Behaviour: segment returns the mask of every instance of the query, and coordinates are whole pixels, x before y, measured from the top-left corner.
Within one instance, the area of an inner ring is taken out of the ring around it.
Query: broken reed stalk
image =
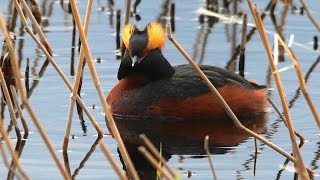
[[[0,70],[0,80],[3,93],[7,103],[10,115],[10,118],[14,126],[18,142],[21,141],[21,135],[20,130],[19,128],[16,120],[17,120],[13,105],[9,91],[3,74],[2,70]]]
[[[102,105],[105,113],[110,112],[111,111],[109,106],[106,102],[106,99],[102,90],[98,76],[94,65],[93,60],[85,34],[82,25],[81,20],[77,6],[75,0],[70,0],[70,2],[72,10],[80,37],[80,39],[84,48],[85,57],[89,68],[93,82],[95,86]],[[110,128],[118,144],[119,148],[124,160],[126,168],[128,169],[130,177],[135,180],[135,179],[139,179],[139,177],[132,162],[130,158],[123,142],[121,138],[120,134],[112,116],[108,116],[107,120]]]
[[[151,152],[156,158],[158,160],[163,164],[165,168],[167,168],[172,177],[175,177],[176,179],[176,174],[172,168],[171,168],[167,162],[160,154],[157,149],[145,134],[141,134],[139,135],[140,139],[142,139],[145,145]]]
[[[30,116],[38,130],[40,135],[45,143],[50,153],[62,175],[65,179],[70,179],[70,178],[64,168],[57,155],[55,150],[46,133],[40,121],[35,114],[32,109],[28,101],[28,99],[25,90],[22,85],[20,72],[17,63],[15,52],[12,45],[11,39],[10,39],[8,31],[7,32],[6,26],[2,17],[2,13],[0,13],[0,27],[5,37],[8,46],[10,58],[11,63],[14,77],[16,81],[16,84],[21,95],[22,101],[30,115]],[[21,9],[20,10],[22,13]]]
[[[277,35],[279,41],[284,48],[284,49],[287,53],[291,59],[294,65],[298,79],[300,84],[300,88],[306,100],[313,115],[318,126],[319,129],[320,127],[320,118],[318,113],[312,101],[308,92],[307,87],[305,82],[304,77],[302,73],[301,68],[297,59],[292,49],[287,46],[279,35]]]
[[[252,136],[253,136],[278,152],[289,159],[294,162],[296,162],[296,159],[282,149],[265,138],[261,136],[242,125],[238,118],[237,118],[223,98],[214,86],[206,76],[201,70],[194,62],[190,56],[187,53],[173,37],[170,29],[170,25],[167,25],[167,34],[168,38],[176,47],[182,54],[200,76],[203,80],[210,90],[217,98],[229,117],[230,117],[233,122],[234,122],[235,126],[241,129]]]
[[[131,0],[125,0],[126,4],[125,2],[125,15],[124,26],[128,24],[129,22],[130,14]],[[125,48],[126,50],[123,40],[121,46],[121,52],[120,50],[121,56],[121,58],[124,54],[125,50]]]
[[[66,128],[65,133],[62,150],[67,152],[69,140],[72,121],[74,109],[76,102],[75,96],[77,96],[77,94],[79,87],[80,82],[82,74],[83,68],[82,69],[84,59],[83,46],[81,46],[80,53],[78,59],[78,64],[76,73],[76,77],[74,82],[74,86],[72,88],[72,93],[70,97],[70,102],[68,116],[66,124]],[[88,31],[92,7],[92,0],[89,0],[87,4],[86,17],[85,15],[84,28],[84,29],[86,36]],[[98,136],[102,136],[102,130],[99,126],[97,129]]]
[[[29,65],[29,59],[28,57],[26,62],[25,77],[25,86],[26,92],[28,96],[29,98],[29,95],[28,95],[30,90],[29,83],[29,74],[30,70]]]
[[[26,179],[30,179],[29,177],[24,170],[22,165],[20,161],[16,152],[15,151],[12,143],[11,140],[8,135],[5,128],[4,127],[3,119],[0,116],[0,131],[7,145],[9,151],[12,157],[12,160],[17,167],[20,172],[21,172],[22,176]],[[0,76],[3,76],[2,71],[0,71]],[[2,21],[2,13],[1,16],[0,21]],[[1,141],[0,143],[2,143]]]
[[[243,16],[242,25],[241,40],[240,49],[239,66],[239,75],[243,77],[244,77],[244,73],[245,69],[244,71],[245,67],[244,69],[245,63],[245,55],[247,39],[247,27],[248,19],[247,14],[244,14]]]
[[[19,14],[24,25],[26,30],[30,35],[46,56],[47,58],[53,66],[65,83],[70,91],[72,91],[72,86],[57,64],[55,62],[50,53],[48,50],[52,51],[49,45],[49,43],[46,44],[46,47],[42,44],[32,32],[28,26],[27,22],[23,14],[19,5],[20,4],[15,4],[17,5],[16,9],[20,9],[21,15],[19,12]],[[101,129],[92,115],[85,104],[83,102],[81,98],[80,98],[78,94],[75,98],[76,98],[76,100],[85,112],[91,122],[96,130]],[[100,146],[102,147],[102,151],[109,160],[111,163],[113,165],[115,161],[110,152],[102,141],[100,141]],[[43,34],[42,30],[40,28],[36,28],[37,33],[39,34]],[[42,36],[45,38],[41,41],[44,42],[48,42],[45,37],[46,36]],[[113,166],[114,167],[116,171],[120,171],[116,169],[117,166]],[[29,18],[34,19],[32,15],[31,17]],[[29,11],[31,10],[26,10]]]
[[[243,77],[244,77],[245,67],[245,53],[246,41],[247,41],[246,37],[248,36],[246,36],[247,30],[247,14],[244,14],[243,18],[242,27],[242,32],[240,48],[239,66],[239,75]]]
[[[211,171],[214,178],[216,180],[218,179],[216,174],[215,171],[212,160],[210,155],[209,142],[209,138],[208,134],[205,138],[204,143],[204,149],[206,152],[210,166]]]
[[[320,25],[317,21],[313,16],[311,13],[310,9],[307,4],[304,0],[300,0],[301,3],[303,7],[306,11],[308,17],[312,23],[316,28],[320,33]]]
[[[167,179],[169,180],[173,180],[176,178],[173,178],[169,172],[160,166],[160,165],[157,161],[147,149],[143,146],[139,146],[138,149],[143,156],[149,161],[149,163]]]
[[[286,95],[284,90],[282,84],[279,73],[273,73],[282,105],[284,114],[286,120],[292,146],[293,153],[295,158],[296,159],[295,164],[297,171],[297,172],[301,178],[305,179],[309,179],[309,177],[305,166],[298,146],[295,139],[294,129],[286,98]],[[269,43],[265,32],[263,24],[260,18],[259,12],[257,7],[253,5],[251,0],[247,0],[249,6],[252,14],[253,16],[258,30],[266,52],[269,60],[269,64],[272,71],[272,72],[276,72],[277,70],[276,65],[275,67],[274,61]]]

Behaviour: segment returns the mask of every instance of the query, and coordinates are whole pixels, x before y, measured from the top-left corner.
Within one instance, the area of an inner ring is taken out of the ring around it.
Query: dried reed
[[[214,178],[216,180],[218,179],[216,174],[215,171],[211,157],[209,146],[209,136],[207,135],[204,140],[204,149],[207,155],[210,166],[211,171]]]
[[[26,31],[30,34],[33,39],[44,53],[50,62],[63,80],[71,92],[72,88],[71,84],[58,66],[55,62],[51,55],[47,50],[48,49],[52,52],[48,42],[43,34],[43,33],[40,28],[36,28],[35,28],[40,37],[43,37],[42,42],[46,42],[46,47],[39,41],[31,31],[27,24],[27,22],[24,16],[18,3],[16,5],[16,9],[20,9],[20,11],[19,15],[22,16],[22,21],[25,26]],[[95,128],[96,130],[100,128],[94,118],[91,114],[87,107],[83,102],[81,98],[77,95],[75,98],[79,104],[83,109],[87,115],[89,119]],[[115,165],[115,161],[110,152],[107,148],[107,147],[101,140],[100,146],[102,149],[102,151],[105,155],[110,161],[111,165],[114,167],[116,172],[119,172],[118,166],[113,166]],[[29,13],[26,14],[31,15],[29,19],[34,19],[34,17]],[[29,12],[28,6],[25,6],[26,10],[26,12]],[[32,20],[32,22],[37,22],[34,20]],[[35,25],[35,27],[39,26]]]
[[[153,155],[154,156],[155,156],[157,160],[161,162],[161,164],[163,164],[165,168],[167,168],[169,172],[172,177],[176,177],[176,173],[174,171],[169,165],[165,159],[161,156],[159,151],[157,149],[147,137],[145,134],[141,134],[139,135],[140,139],[142,139],[146,147],[150,150]]]
[[[153,154],[149,153],[147,149],[143,146],[139,146],[138,149],[143,156],[144,154],[144,156],[155,169],[161,173],[165,178],[170,180],[174,180],[174,179],[171,175],[166,169],[162,168],[160,164],[157,161],[152,155]]]
[[[102,105],[105,113],[111,113],[110,106],[106,103],[106,99],[101,88],[99,79],[94,65],[92,56],[90,51],[89,48],[82,25],[81,20],[77,6],[75,0],[71,0],[70,2],[72,10],[78,30],[84,51],[87,63],[95,86]],[[116,125],[113,118],[112,117],[107,115],[107,121],[108,119],[109,126],[118,144],[119,148],[120,151],[123,157],[125,164],[128,169],[130,177],[133,179],[139,179],[139,177],[129,156]]]
[[[311,13],[310,9],[305,1],[306,0],[300,0],[300,1],[303,6],[303,7],[306,11],[308,17],[312,23],[316,28],[320,33],[320,25],[316,19],[315,19]]]
[[[6,154],[4,151],[3,147],[2,146],[2,141],[0,144],[0,153],[3,160],[3,164],[9,169],[9,171],[13,172],[13,170],[11,166],[9,166],[9,162]],[[21,175],[20,174],[15,174],[15,177],[20,180],[23,178],[19,176]],[[0,131],[1,133],[1,129]]]
[[[284,92],[279,73],[275,73],[274,72],[274,76],[278,91],[281,101],[284,113],[285,119],[286,119],[293,151],[294,156],[296,160],[295,165],[297,169],[297,173],[304,179],[309,179],[309,177],[304,164],[303,159],[300,153],[299,148],[296,142],[294,133],[294,129],[289,110],[287,103],[285,92]],[[251,0],[247,0],[249,6],[252,14],[256,23],[259,33],[267,54],[269,60],[269,64],[271,69],[273,72],[277,71],[277,69],[274,63],[274,61],[270,47],[264,28],[263,24],[260,18],[258,9],[255,5],[254,7]]]
[[[284,49],[287,53],[293,62],[296,72],[300,84],[300,88],[306,100],[313,115],[318,126],[319,129],[320,127],[320,118],[318,113],[312,101],[308,92],[307,87],[305,82],[304,77],[302,73],[301,68],[297,59],[292,49],[287,46],[279,35],[275,35],[277,36],[279,41],[284,48]]]
[[[13,145],[7,133],[5,128],[4,127],[3,119],[2,119],[0,115],[0,131],[7,145],[9,151],[12,157],[12,160],[18,169],[21,173],[24,179],[30,179],[29,177],[24,170],[22,165],[18,157],[18,156],[13,147]],[[0,16],[0,24],[2,24],[2,13]],[[0,71],[0,78],[1,76],[3,77],[2,71]],[[2,158],[5,160],[6,160],[6,158]],[[11,166],[9,169],[10,170]],[[1,141],[0,143],[2,143]],[[12,170],[14,170],[13,168]],[[2,150],[3,152],[3,149]]]
[[[28,101],[25,90],[22,85],[21,81],[20,80],[20,73],[19,68],[16,62],[17,62],[15,54],[15,52],[12,45],[11,40],[9,37],[9,33],[7,31],[6,26],[2,17],[2,13],[0,13],[0,25],[2,32],[3,32],[8,46],[11,64],[13,72],[14,78],[15,78],[18,89],[20,92],[23,103],[24,104],[38,130],[48,149],[55,162],[64,178],[66,179],[70,179],[59,159],[47,135],[44,130],[40,121],[35,114],[32,109],[28,102]]]
[[[224,100],[217,90],[206,76],[201,70],[194,62],[191,58],[175,39],[172,36],[169,25],[167,25],[167,34],[168,38],[176,47],[182,54],[192,66],[204,81],[204,83],[208,86],[212,93],[216,96],[228,115],[232,120],[237,127],[243,130],[249,134],[253,136],[278,152],[289,159],[295,163],[296,159],[282,149],[271,142],[265,138],[259,135],[242,125],[240,121],[238,119]]]

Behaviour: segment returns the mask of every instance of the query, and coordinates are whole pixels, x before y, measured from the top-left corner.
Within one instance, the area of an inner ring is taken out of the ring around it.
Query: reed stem
[[[294,162],[296,162],[296,159],[282,149],[277,146],[265,138],[259,135],[242,125],[241,123],[232,111],[223,98],[214,86],[206,76],[201,70],[194,62],[192,59],[180,45],[172,36],[171,30],[170,29],[170,25],[167,25],[167,34],[168,38],[176,47],[191,65],[204,81],[204,83],[208,86],[210,90],[218,99],[224,109],[228,115],[237,127],[243,130],[247,133],[261,141],[281,154],[289,159]]]
[[[300,0],[300,1],[303,6],[303,8],[304,8],[306,12],[308,17],[312,23],[316,28],[320,33],[320,25],[316,19],[315,19],[311,13],[310,9],[306,2],[304,1],[306,0]]]
[[[208,134],[205,138],[204,143],[204,149],[206,152],[210,166],[211,171],[214,178],[216,180],[218,179],[216,174],[215,171],[211,157],[209,146],[209,137]]]
[[[300,153],[300,151],[295,139],[294,129],[286,98],[286,95],[283,88],[280,77],[279,73],[275,73],[274,73],[274,77],[277,87],[278,91],[281,101],[285,118],[286,120],[291,142],[294,156],[296,160],[295,165],[297,169],[297,173],[304,179],[309,179],[309,177],[304,164],[303,159]],[[274,63],[274,61],[271,50],[265,31],[263,24],[260,18],[259,12],[257,7],[253,5],[251,0],[247,0],[249,6],[252,14],[254,18],[256,24],[262,41],[267,54],[269,60],[269,64],[272,71],[275,72],[277,71],[277,69]]]
[[[23,103],[25,106],[38,130],[40,135],[44,141],[47,146],[48,149],[62,175],[65,179],[70,179],[70,177],[67,173],[59,159],[54,149],[52,144],[49,139],[42,125],[29,104],[28,101],[25,90],[22,85],[20,72],[18,67],[14,49],[13,48],[11,40],[7,31],[6,26],[2,17],[2,13],[0,13],[0,26],[2,31],[4,35],[8,46],[11,64],[13,72],[14,77],[16,80],[17,87],[20,92]]]
[[[174,180],[174,179],[170,174],[170,173],[166,171],[166,170],[162,168],[155,158],[150,154],[152,153],[149,153],[145,147],[141,146],[139,146],[138,149],[143,156],[149,161],[149,163],[167,179],[170,180]]]
[[[113,118],[112,119],[111,111],[109,106],[106,102],[106,99],[101,88],[99,79],[94,65],[93,60],[85,34],[85,33],[82,26],[81,20],[77,6],[75,0],[70,0],[70,2],[72,10],[79,33],[82,44],[84,48],[85,57],[90,71],[93,82],[95,86],[102,105],[105,113],[107,114],[107,118],[110,127],[118,144],[119,148],[120,151],[122,155],[126,166],[129,172],[130,177],[135,180],[140,178],[139,177],[128,154],[128,153],[122,140],[119,132]]]
[[[319,129],[320,127],[320,118],[318,113],[312,101],[308,92],[307,88],[301,68],[299,63],[292,49],[287,46],[279,35],[277,35],[279,41],[282,45],[289,56],[293,62],[296,72],[300,84],[300,88],[303,93],[304,96],[313,115],[318,126]]]
[[[163,164],[165,168],[167,168],[172,177],[176,177],[176,175],[174,171],[169,165],[165,159],[161,156],[157,149],[147,137],[145,134],[141,134],[139,135],[140,139],[142,139],[145,145],[157,159],[158,160]]]

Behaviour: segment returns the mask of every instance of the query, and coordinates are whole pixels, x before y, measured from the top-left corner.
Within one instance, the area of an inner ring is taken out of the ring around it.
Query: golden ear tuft
[[[130,38],[134,31],[136,27],[134,26],[136,25],[131,24],[127,24],[126,26],[125,24],[122,34],[122,39],[125,45],[125,47],[129,49],[129,42]]]
[[[165,44],[165,38],[164,31],[162,25],[156,22],[152,22],[147,25],[148,41],[147,49],[150,50],[157,48],[163,48]]]

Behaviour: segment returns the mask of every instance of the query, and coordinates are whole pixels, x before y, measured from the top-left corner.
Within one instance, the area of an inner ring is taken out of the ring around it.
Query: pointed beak
[[[133,56],[135,57],[131,57],[132,61],[132,67],[134,67],[135,63],[138,62],[139,63],[141,59],[137,56]]]

